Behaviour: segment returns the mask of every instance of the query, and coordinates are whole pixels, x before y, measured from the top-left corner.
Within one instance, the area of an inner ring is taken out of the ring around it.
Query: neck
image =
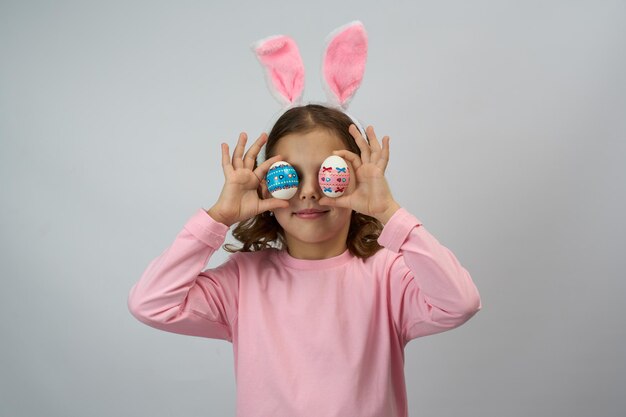
[[[298,259],[315,260],[326,259],[338,256],[344,253],[348,249],[345,241],[318,243],[309,243],[298,241],[290,241],[287,239],[288,252],[290,256]]]

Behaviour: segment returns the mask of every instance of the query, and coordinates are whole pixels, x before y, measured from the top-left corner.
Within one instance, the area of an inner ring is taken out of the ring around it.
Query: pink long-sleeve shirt
[[[463,268],[452,252],[437,241],[413,215],[401,207],[389,220],[378,239],[383,248],[370,258],[362,259],[345,252],[337,257],[320,260],[305,260],[291,257],[288,252],[275,249],[233,254],[218,268],[204,269],[210,257],[224,242],[228,227],[212,219],[203,209],[199,209],[186,223],[169,248],[151,262],[129,294],[129,309],[136,318],[147,325],[170,332],[226,340],[233,344],[237,398],[237,417],[407,417],[407,399],[404,374],[404,347],[412,339],[453,329],[468,321],[482,306],[479,293],[467,270]]]

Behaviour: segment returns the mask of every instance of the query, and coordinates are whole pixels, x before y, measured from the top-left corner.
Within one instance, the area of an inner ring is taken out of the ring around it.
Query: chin
[[[317,243],[321,244],[325,242],[337,239],[342,232],[350,222],[350,211],[343,216],[335,210],[331,208],[329,211],[320,216],[313,218],[306,219],[297,217],[295,213],[290,210],[282,213],[276,213],[276,219],[283,229],[284,233],[301,242],[312,244]],[[345,235],[347,236],[347,229]]]

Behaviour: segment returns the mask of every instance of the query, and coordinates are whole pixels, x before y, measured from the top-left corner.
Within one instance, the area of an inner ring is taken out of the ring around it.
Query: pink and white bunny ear
[[[285,107],[299,104],[301,100],[304,88],[304,66],[297,46],[294,40],[287,36],[281,35],[276,35],[256,41],[252,46],[253,51],[264,69],[268,87],[273,96]]]
[[[327,36],[322,68],[322,84],[329,102],[345,109],[361,84],[364,74],[367,55],[367,36],[363,24],[359,21],[354,21],[336,29]]]

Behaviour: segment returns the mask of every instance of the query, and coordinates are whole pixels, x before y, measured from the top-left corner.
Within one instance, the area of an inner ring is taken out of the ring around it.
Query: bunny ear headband
[[[350,117],[365,138],[364,130],[356,119],[346,112],[348,105],[361,84],[364,74],[367,55],[367,37],[363,24],[359,21],[353,21],[334,30],[326,38],[321,70],[322,76],[322,84],[328,101],[323,104],[340,110]],[[276,35],[259,40],[252,45],[253,51],[264,70],[267,85],[271,93],[283,105],[281,114],[290,108],[302,105],[302,98],[304,87],[304,66],[296,42],[290,37],[283,35]]]

